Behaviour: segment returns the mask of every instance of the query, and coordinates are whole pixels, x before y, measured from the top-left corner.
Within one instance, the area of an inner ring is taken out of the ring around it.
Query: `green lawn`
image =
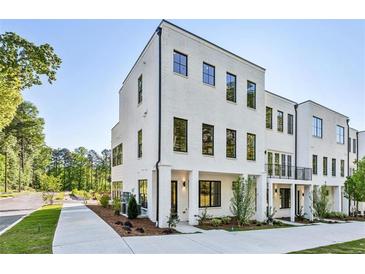
[[[365,239],[361,239],[359,240],[358,240],[342,243],[331,245],[316,248],[299,251],[293,252],[290,253],[295,254],[365,254]]]
[[[22,221],[0,236],[0,254],[48,254],[52,253],[52,243],[55,231],[58,221],[62,205],[58,204],[54,205],[45,206],[23,219]]]

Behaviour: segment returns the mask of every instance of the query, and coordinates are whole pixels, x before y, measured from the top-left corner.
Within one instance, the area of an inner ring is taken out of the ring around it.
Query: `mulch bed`
[[[295,221],[296,223],[307,224],[312,224],[320,222],[316,219],[312,221],[308,220],[309,219],[295,217]],[[290,222],[291,221],[290,217],[281,217],[283,218],[278,218],[286,221],[288,221]]]
[[[254,230],[269,229],[283,227],[289,227],[292,225],[288,225],[281,223],[276,222],[272,225],[271,225],[264,223],[253,221],[247,224],[240,226],[238,226],[237,221],[235,221],[233,217],[231,221],[231,222],[227,224],[221,224],[218,226],[212,226],[214,225],[208,223],[206,224],[202,224],[195,226],[204,230],[221,229],[229,231],[239,231]]]
[[[139,218],[131,220],[124,216],[120,215],[115,215],[113,210],[110,208],[104,208],[99,205],[86,205],[94,212],[114,229],[119,235],[124,237],[127,236],[141,236],[162,235],[178,233],[174,230],[165,228],[160,228],[156,227],[154,223],[147,218]]]

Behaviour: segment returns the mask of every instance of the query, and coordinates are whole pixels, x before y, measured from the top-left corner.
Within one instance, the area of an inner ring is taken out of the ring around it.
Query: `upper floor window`
[[[340,173],[341,177],[344,177],[345,169],[345,162],[346,161],[342,160],[340,162]]]
[[[226,77],[226,99],[227,101],[236,102],[236,76],[227,72]]]
[[[173,129],[174,127],[173,138],[173,149],[174,151],[183,152],[187,152],[187,143],[188,125],[188,121],[184,119],[174,117],[174,122]]]
[[[215,67],[206,63],[203,63],[203,83],[208,84],[214,86],[215,86]]]
[[[142,85],[143,87],[142,82],[142,75],[140,75],[140,77],[138,79],[138,103],[139,105],[142,101]]]
[[[247,160],[256,160],[256,136],[255,134],[247,133]]]
[[[226,129],[226,157],[231,158],[236,158],[236,130]]]
[[[293,116],[292,114],[288,114],[288,127],[287,131],[288,129],[288,134],[289,134],[293,135],[294,123]]]
[[[138,158],[141,158],[142,156],[142,129],[138,131]]]
[[[336,139],[337,143],[342,144],[344,144],[344,127],[337,125],[336,128]]]
[[[317,166],[318,168],[318,156],[316,155],[312,155],[312,171],[314,175],[317,175],[318,173]]]
[[[327,157],[323,157],[323,175],[326,176],[327,176],[328,172],[328,159]]]
[[[272,129],[272,110],[273,112],[272,108],[268,107],[266,107],[266,128],[268,129]]]
[[[348,141],[348,152],[351,152],[351,147],[352,141],[350,140],[352,140],[349,136]]]
[[[174,50],[173,57],[173,70],[174,72],[182,75],[187,76],[188,72],[188,59],[187,55],[184,54]]]
[[[203,124],[202,127],[202,154],[207,155],[214,155],[214,126],[206,124]]]
[[[247,106],[250,108],[256,109],[256,84],[252,82],[248,81],[247,82]]]
[[[332,159],[332,176],[336,176],[336,159]]]
[[[283,116],[283,112],[281,111],[277,111],[277,129],[279,132],[283,132],[283,123],[284,125]]]
[[[353,153],[356,153],[357,147],[356,148],[357,142],[356,144],[356,139],[353,139]]]
[[[142,208],[148,208],[147,199],[147,180],[145,179],[141,180],[138,180],[139,199],[139,203]]]
[[[199,183],[199,207],[217,207],[221,206],[221,182],[219,181],[210,181],[200,180]]]
[[[323,134],[322,127],[322,119],[315,116],[313,116],[312,123],[312,135],[316,137],[322,138]]]
[[[112,166],[117,166],[123,164],[123,145],[122,143],[113,148],[112,153]]]

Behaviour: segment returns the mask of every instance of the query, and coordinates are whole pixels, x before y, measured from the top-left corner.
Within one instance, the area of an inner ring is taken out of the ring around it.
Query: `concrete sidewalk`
[[[106,254],[125,253],[123,254],[133,253],[124,240],[106,223],[82,203],[77,201],[70,201],[64,203],[56,230],[53,242],[53,253],[58,254]]]

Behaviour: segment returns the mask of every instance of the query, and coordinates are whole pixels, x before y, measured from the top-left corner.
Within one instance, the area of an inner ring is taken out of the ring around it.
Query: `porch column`
[[[270,214],[273,213],[274,209],[273,200],[273,184],[272,182],[268,182],[267,184],[268,190],[268,209]]]
[[[192,225],[197,225],[197,215],[199,215],[199,171],[197,170],[193,170],[189,172],[189,181],[188,188],[189,194],[188,192],[189,200],[188,210],[189,216],[189,224]]]
[[[290,188],[291,192],[290,197],[291,201],[290,208],[290,218],[291,222],[295,222],[295,208],[296,204],[295,199],[295,184],[291,184]]]
[[[267,193],[266,191],[267,183],[267,179],[266,174],[262,174],[264,175],[258,176],[256,183],[256,192],[257,198],[256,196],[257,201],[256,206],[256,220],[262,222],[266,220],[266,197]]]
[[[339,186],[333,186],[333,205],[334,211],[339,212],[341,212],[341,187]]]
[[[304,210],[305,218],[306,218],[311,221],[313,220],[312,203],[313,205],[313,194],[312,196],[313,190],[313,185],[305,185],[304,188]]]
[[[168,227],[167,221],[170,214],[171,206],[171,166],[164,165],[160,165],[159,168],[159,215],[158,219],[159,223],[159,227]]]

